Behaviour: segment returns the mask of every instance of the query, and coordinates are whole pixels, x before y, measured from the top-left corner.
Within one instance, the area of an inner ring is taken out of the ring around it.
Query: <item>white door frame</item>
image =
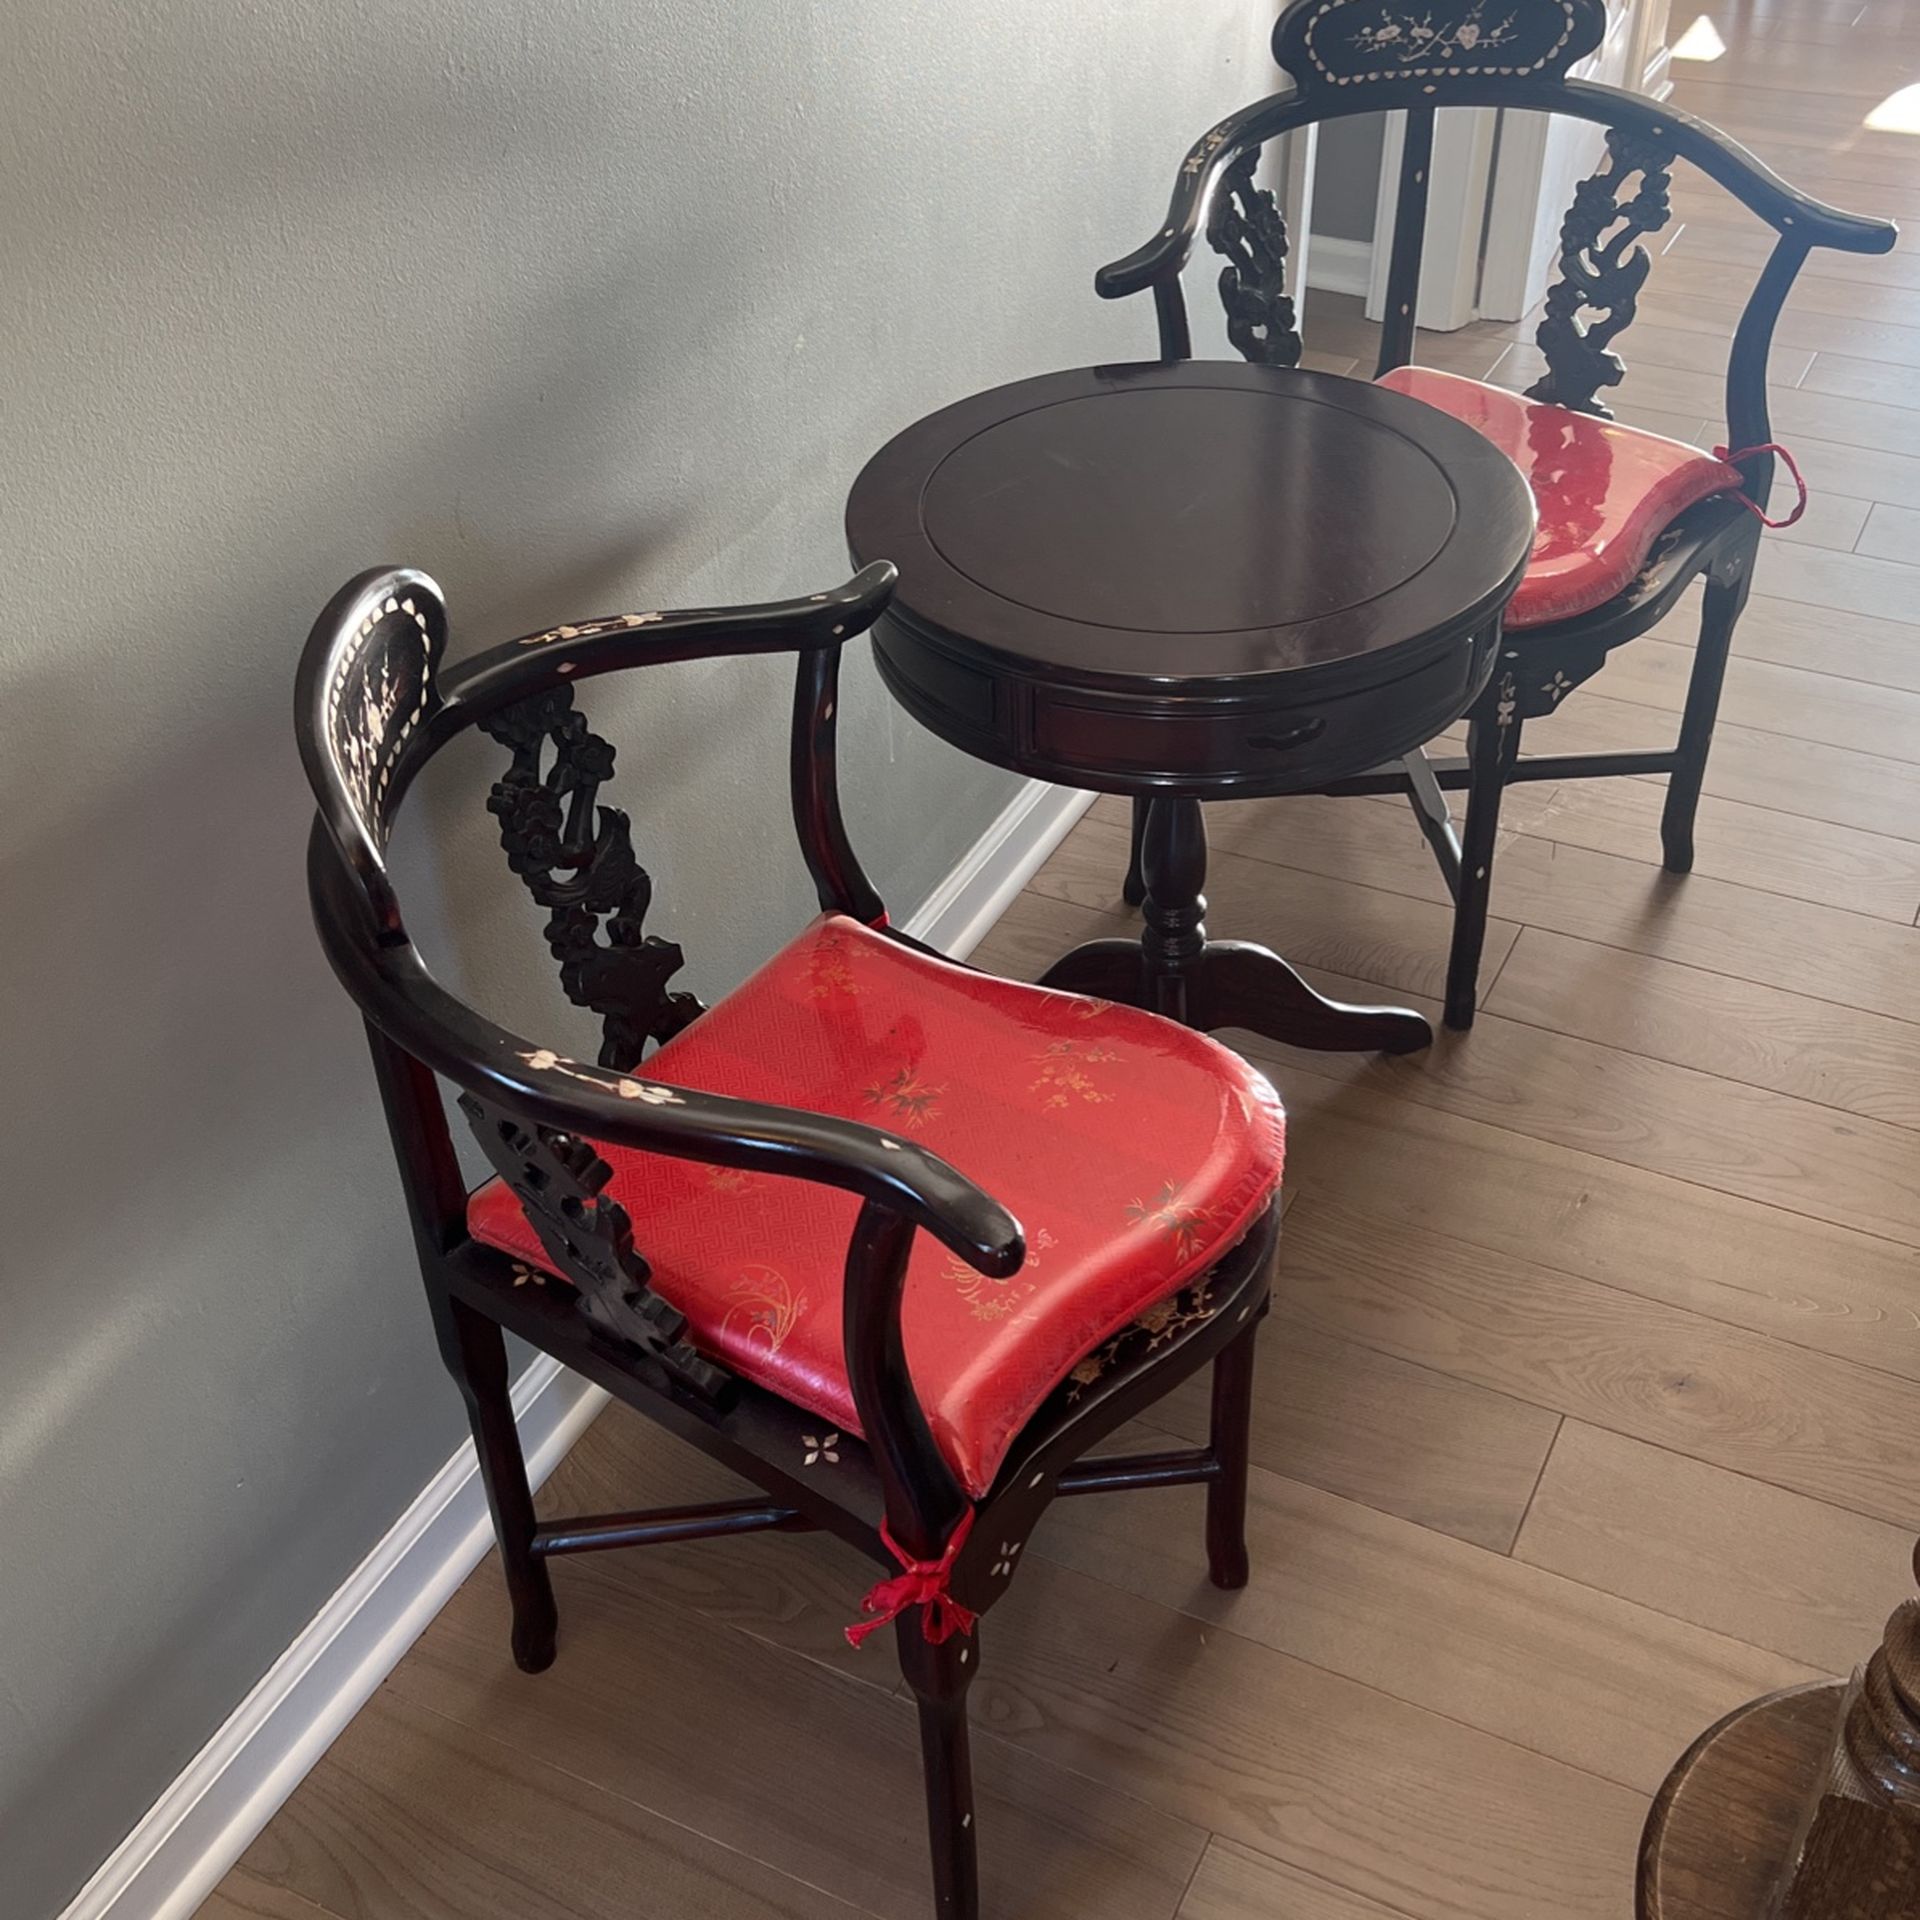
[[[1453,110],[1437,114],[1416,325],[1449,332],[1477,318],[1482,237],[1485,230],[1497,114],[1490,110]],[[1366,315],[1376,321],[1384,317],[1405,126],[1404,110],[1389,115],[1384,136]]]
[[[1532,112],[1488,110],[1440,112],[1436,124],[1417,324],[1428,329],[1454,330],[1477,318],[1517,322],[1541,299],[1557,257],[1557,229],[1576,182],[1592,171],[1601,151],[1603,132],[1589,124]],[[1577,75],[1662,96],[1672,86],[1666,71],[1665,0],[1611,0],[1607,32],[1600,47],[1574,68]],[[1387,118],[1365,314],[1374,321],[1383,318],[1405,117],[1398,111]]]

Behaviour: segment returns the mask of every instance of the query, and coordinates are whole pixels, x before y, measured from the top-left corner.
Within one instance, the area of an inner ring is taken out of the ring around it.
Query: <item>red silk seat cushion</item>
[[[1679,514],[1699,501],[1741,486],[1739,470],[1691,445],[1519,395],[1508,390],[1434,369],[1406,367],[1382,375],[1378,383],[1426,402],[1470,425],[1501,448],[1527,477],[1538,507],[1538,529],[1529,567],[1504,616],[1509,630],[1546,624],[1591,611],[1626,589],[1644,564],[1659,533]]]
[[[925,1233],[916,1235],[902,1310],[907,1360],[937,1443],[970,1495],[985,1493],[1016,1434],[1081,1358],[1203,1272],[1243,1237],[1273,1195],[1282,1169],[1283,1115],[1271,1085],[1241,1058],[1200,1034],[1133,1009],[993,978],[920,953],[843,916],[823,917],[648,1062],[648,1078],[860,1120],[930,1147],[1010,1208],[1026,1229],[1027,1265],[1006,1281],[982,1276]],[[794,1180],[602,1146],[656,1289],[687,1316],[694,1344],[741,1375],[818,1415],[826,1428],[859,1432],[842,1346],[842,1264],[859,1203],[852,1195]],[[473,1236],[536,1267],[546,1259],[511,1190],[496,1179],[470,1199]]]

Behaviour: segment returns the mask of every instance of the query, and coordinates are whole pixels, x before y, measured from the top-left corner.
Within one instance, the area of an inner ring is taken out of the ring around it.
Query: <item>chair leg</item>
[[[1461,859],[1445,994],[1445,1025],[1461,1032],[1471,1028],[1477,1007],[1478,976],[1488,921],[1492,871],[1502,796],[1518,754],[1522,724],[1517,710],[1512,674],[1503,674],[1473,713],[1469,724],[1467,805],[1461,838]]]
[[[1254,1344],[1259,1324],[1257,1318],[1217,1356],[1212,1371],[1210,1450],[1218,1464],[1218,1475],[1208,1483],[1206,1525],[1210,1578],[1216,1587],[1232,1591],[1247,1586],[1250,1569],[1245,1533],[1253,1393]]]
[[[512,1650],[516,1665],[532,1674],[552,1664],[556,1650],[557,1614],[548,1567],[532,1550],[536,1520],[522,1450],[512,1411],[505,1344],[500,1328],[482,1313],[449,1295],[434,1300],[442,1355],[466,1403],[513,1611]]]
[[[917,1699],[937,1920],[979,1920],[979,1891],[967,1696],[980,1659],[980,1631],[955,1636],[936,1648],[925,1640],[920,1609],[913,1608],[896,1622],[900,1664]]]
[[[1701,627],[1681,721],[1676,764],[1670,776],[1661,821],[1664,867],[1673,874],[1689,873],[1694,863],[1693,826],[1710,749],[1732,638],[1751,583],[1751,564],[1748,558],[1731,581],[1710,579],[1705,588]]]
[[[1131,805],[1131,820],[1129,866],[1122,887],[1123,900],[1129,905],[1138,906],[1145,900],[1144,851],[1146,822],[1151,803],[1149,796],[1134,796]]]

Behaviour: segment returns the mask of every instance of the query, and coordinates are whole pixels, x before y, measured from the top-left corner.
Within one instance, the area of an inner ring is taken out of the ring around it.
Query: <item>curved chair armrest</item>
[[[440,675],[445,706],[435,734],[466,724],[476,715],[515,701],[559,675],[582,679],[630,667],[764,653],[804,653],[837,648],[872,625],[890,601],[898,572],[890,562],[876,560],[840,587],[802,599],[741,608],[633,612],[587,619],[536,632],[483,651]]]
[[[491,1023],[438,985],[410,943],[369,944],[351,932],[354,892],[323,824],[316,822],[308,859],[318,927],[330,960],[368,1017],[408,1053],[478,1097],[503,1102],[542,1124],[630,1148],[810,1180],[844,1189],[929,1232],[975,1269],[998,1278],[1017,1272],[1027,1253],[1021,1225],[1005,1207],[946,1162],[917,1144],[852,1120],[716,1095],[570,1060]]]
[[[1162,230],[1137,250],[1096,270],[1095,293],[1108,300],[1126,297],[1178,275],[1189,257],[1218,178],[1249,145],[1261,143],[1314,117],[1314,109],[1302,107],[1298,90],[1290,88],[1231,114],[1202,136],[1182,162]]]
[[[1625,125],[1656,137],[1672,137],[1679,153],[1737,195],[1745,184],[1747,203],[1778,228],[1796,230],[1809,244],[1873,255],[1891,250],[1899,231],[1892,222],[1830,206],[1794,188],[1748,150],[1693,115],[1618,88],[1587,81],[1542,81],[1531,87],[1508,80],[1450,82],[1443,106],[1525,107],[1541,112],[1570,114],[1602,126]],[[1220,175],[1250,147],[1312,122],[1407,102],[1355,88],[1336,102],[1290,88],[1230,114],[1202,136],[1182,161],[1162,229],[1139,249],[1097,270],[1094,287],[1101,298],[1118,299],[1174,280],[1187,263]]]
[[[1590,81],[1571,80],[1564,83],[1565,108],[1599,125],[1627,125],[1653,136],[1673,139],[1676,152],[1748,205],[1758,216],[1782,231],[1791,229],[1811,245],[1865,254],[1890,252],[1898,237],[1897,224],[1880,217],[1855,214],[1821,201],[1794,186],[1751,150],[1692,113],[1620,88]]]

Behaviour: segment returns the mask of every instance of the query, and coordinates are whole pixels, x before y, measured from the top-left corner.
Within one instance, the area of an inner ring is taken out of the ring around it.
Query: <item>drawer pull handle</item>
[[[1313,718],[1290,730],[1277,734],[1258,734],[1249,736],[1248,743],[1251,747],[1264,751],[1283,751],[1314,741],[1325,731],[1326,723],[1325,718]]]

